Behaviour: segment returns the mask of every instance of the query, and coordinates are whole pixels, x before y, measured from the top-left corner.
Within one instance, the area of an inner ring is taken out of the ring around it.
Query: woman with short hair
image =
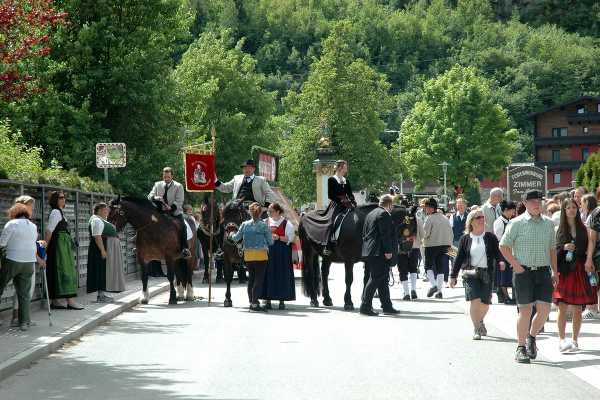
[[[487,336],[487,330],[483,321],[491,305],[493,275],[496,262],[504,263],[496,236],[490,232],[485,232],[485,217],[482,209],[478,208],[470,212],[467,218],[465,233],[459,241],[457,255],[452,269],[450,285],[453,289],[456,284],[459,271],[463,269],[463,283],[465,290],[465,299],[470,302],[470,314],[473,326],[473,340],[481,340],[482,336]]]
[[[30,317],[31,283],[31,277],[35,267],[37,248],[36,242],[38,237],[37,226],[30,221],[31,213],[27,206],[20,204],[16,204],[9,209],[9,220],[5,225],[0,236],[0,247],[4,253],[0,270],[0,298],[9,281],[12,279],[19,301],[18,316],[18,325],[22,331],[28,330],[31,323]]]
[[[259,203],[254,202],[248,207],[252,218],[242,223],[238,231],[230,233],[228,239],[236,242],[242,240],[244,251],[244,261],[249,273],[248,284],[247,288],[251,311],[266,311],[266,308],[260,306],[259,299],[264,281],[268,260],[268,248],[273,244],[273,240],[271,231],[267,224],[261,220],[262,208]]]
[[[46,229],[47,255],[47,270],[48,290],[51,301],[51,308],[56,309],[82,310],[83,308],[72,299],[77,296],[78,284],[78,273],[73,250],[74,243],[69,231],[69,225],[63,211],[66,205],[65,193],[61,191],[52,191],[49,196],[49,204],[52,210],[50,214]],[[66,305],[62,300],[66,299]]]
[[[87,293],[97,292],[97,302],[102,303],[109,303],[113,301],[113,298],[106,295],[102,292],[108,291],[113,292],[119,292],[125,290],[124,277],[122,269],[122,264],[121,251],[116,227],[107,220],[110,209],[106,203],[101,202],[94,206],[94,212],[89,221],[90,244],[88,250],[87,277]]]

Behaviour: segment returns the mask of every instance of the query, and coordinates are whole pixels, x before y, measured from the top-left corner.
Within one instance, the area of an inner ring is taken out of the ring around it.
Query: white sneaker
[[[559,350],[562,354],[563,353],[571,351],[572,347],[573,347],[573,343],[565,339],[559,341]]]
[[[578,343],[576,341],[572,341],[571,346],[570,352],[575,352],[579,351]]]

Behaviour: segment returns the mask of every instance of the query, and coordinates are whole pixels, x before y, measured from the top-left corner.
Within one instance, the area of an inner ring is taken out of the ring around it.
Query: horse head
[[[108,217],[108,221],[114,225],[118,231],[122,231],[127,223],[127,218],[126,211],[123,207],[123,203],[120,195],[115,199],[111,200],[109,204],[110,212]]]

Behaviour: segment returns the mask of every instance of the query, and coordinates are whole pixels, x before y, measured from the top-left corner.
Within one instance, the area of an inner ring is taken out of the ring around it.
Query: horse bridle
[[[154,219],[156,218],[153,214],[150,221],[150,222],[146,224],[139,228],[136,228],[136,236],[141,231],[148,227],[152,224],[157,222],[158,221]],[[122,208],[120,204],[110,206],[114,208],[119,211],[118,212],[120,216],[125,217],[126,222],[128,222],[126,215],[126,213]]]

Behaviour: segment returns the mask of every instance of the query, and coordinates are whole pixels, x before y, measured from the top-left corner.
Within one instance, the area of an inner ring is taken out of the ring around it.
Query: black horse
[[[226,284],[226,297],[224,303],[224,307],[232,307],[231,293],[230,288],[233,277],[234,267],[238,266],[238,276],[241,281],[243,266],[243,259],[240,247],[235,243],[228,239],[228,233],[237,231],[242,223],[252,217],[241,202],[237,201],[231,201],[223,208],[223,218],[222,227],[223,237],[222,246],[224,262],[224,276]]]
[[[177,298],[183,300],[185,291],[185,300],[192,301],[194,297],[192,281],[193,269],[195,262],[195,256],[187,260],[182,259],[180,255],[181,251],[179,229],[185,229],[179,220],[157,210],[153,203],[144,198],[120,197],[110,202],[110,212],[108,220],[115,225],[118,231],[122,230],[128,222],[136,231],[136,254],[138,263],[141,267],[143,288],[141,302],[146,305],[149,301],[148,284],[148,272],[147,264],[151,261],[164,259],[167,265],[167,275],[170,285],[170,291],[169,304],[177,304]],[[196,234],[188,243],[190,250],[195,248]],[[177,276],[179,296],[176,292],[174,282]]]
[[[340,227],[340,233],[336,245],[331,254],[327,256],[323,255],[321,243],[311,240],[309,232],[310,226],[307,220],[321,211],[314,211],[302,217],[299,227],[299,235],[301,243],[303,263],[302,278],[304,292],[311,300],[311,306],[318,307],[318,297],[321,291],[320,286],[322,282],[323,305],[328,306],[333,305],[329,290],[328,279],[330,268],[332,262],[345,263],[345,279],[346,289],[344,297],[344,310],[353,310],[354,306],[351,296],[351,286],[353,282],[353,269],[356,262],[362,261],[361,253],[362,247],[362,232],[365,218],[368,213],[377,207],[377,204],[368,204],[357,207],[345,217]],[[392,219],[399,234],[414,234],[416,230],[416,220],[413,213],[403,206],[394,206],[392,213]],[[322,259],[321,270],[319,274],[319,255]]]
[[[205,198],[200,209],[200,221],[197,234],[203,253],[204,273],[202,283],[208,283],[209,275],[209,264],[211,233],[211,220],[213,225],[212,247],[213,253],[222,247],[222,238],[223,238],[220,221],[220,213],[216,203],[213,199],[212,203],[208,198]],[[217,271],[216,282],[221,282],[223,279],[223,268],[217,267]]]

